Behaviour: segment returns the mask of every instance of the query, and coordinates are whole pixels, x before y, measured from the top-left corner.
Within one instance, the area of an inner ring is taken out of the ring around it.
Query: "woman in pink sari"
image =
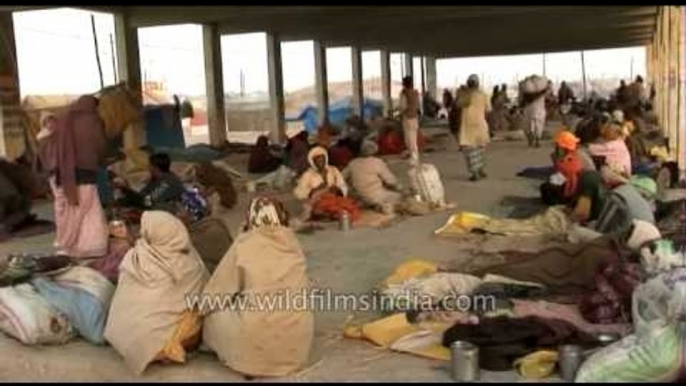
[[[58,117],[51,114],[44,114],[41,118],[42,129],[37,138],[43,167],[50,175],[50,183],[55,200],[54,207],[55,212],[56,234],[55,246],[58,254],[79,258],[100,257],[106,254],[108,245],[108,233],[105,215],[98,195],[96,183],[96,172],[104,153],[105,139],[102,122],[97,114],[97,100],[91,96],[82,96]]]

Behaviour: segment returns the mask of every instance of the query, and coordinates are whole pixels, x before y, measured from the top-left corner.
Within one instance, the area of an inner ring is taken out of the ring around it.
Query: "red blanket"
[[[331,220],[339,220],[342,211],[347,211],[352,222],[357,221],[360,217],[360,211],[356,203],[352,200],[346,197],[341,197],[331,193],[325,193],[313,206],[312,211],[313,217]]]

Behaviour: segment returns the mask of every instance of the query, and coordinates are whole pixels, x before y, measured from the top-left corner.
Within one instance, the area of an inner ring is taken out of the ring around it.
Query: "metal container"
[[[577,345],[564,345],[559,348],[559,366],[562,379],[567,382],[574,382],[577,372],[584,360],[584,353],[582,348]]]
[[[451,344],[451,374],[453,379],[458,382],[474,382],[478,381],[480,377],[479,356],[479,348],[474,344],[464,341],[456,341]]]
[[[597,339],[601,345],[606,346],[615,342],[621,339],[621,337],[619,334],[611,333],[601,333],[596,336]]]
[[[340,229],[343,231],[349,231],[351,226],[350,221],[350,216],[348,212],[346,211],[342,211],[340,215]]]

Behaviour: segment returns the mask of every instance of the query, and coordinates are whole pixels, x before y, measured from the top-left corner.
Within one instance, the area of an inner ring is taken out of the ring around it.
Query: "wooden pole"
[[[91,23],[93,34],[95,50],[96,59],[99,75],[101,89],[104,88],[104,82],[101,63],[100,59],[98,42],[96,30],[95,21],[94,15],[91,15]]]
[[[585,63],[584,52],[582,49],[581,54],[582,75],[582,83],[584,99],[585,101],[587,98],[587,82],[586,78]]]

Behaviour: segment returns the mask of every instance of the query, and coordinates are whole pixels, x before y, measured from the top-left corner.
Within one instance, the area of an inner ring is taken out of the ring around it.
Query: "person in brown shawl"
[[[43,167],[49,173],[51,186],[55,200],[56,246],[58,253],[78,258],[97,257],[105,256],[107,249],[108,231],[103,209],[99,197],[96,183],[97,171],[104,159],[106,139],[102,121],[98,115],[97,108],[98,102],[94,96],[82,96],[69,106],[68,110],[59,116],[45,115],[41,121],[43,127],[38,136],[39,151]]]
[[[204,315],[203,342],[216,353],[225,365],[247,376],[285,376],[303,367],[308,361],[314,333],[314,319],[310,308],[297,306],[294,295],[303,293],[309,286],[306,270],[306,259],[295,234],[288,226],[288,214],[280,202],[266,197],[257,197],[251,202],[245,227],[245,232],[239,235],[216,269],[203,291],[203,296],[230,296],[241,301],[234,301],[235,309],[201,309]],[[284,305],[282,307],[264,307],[267,302]]]

